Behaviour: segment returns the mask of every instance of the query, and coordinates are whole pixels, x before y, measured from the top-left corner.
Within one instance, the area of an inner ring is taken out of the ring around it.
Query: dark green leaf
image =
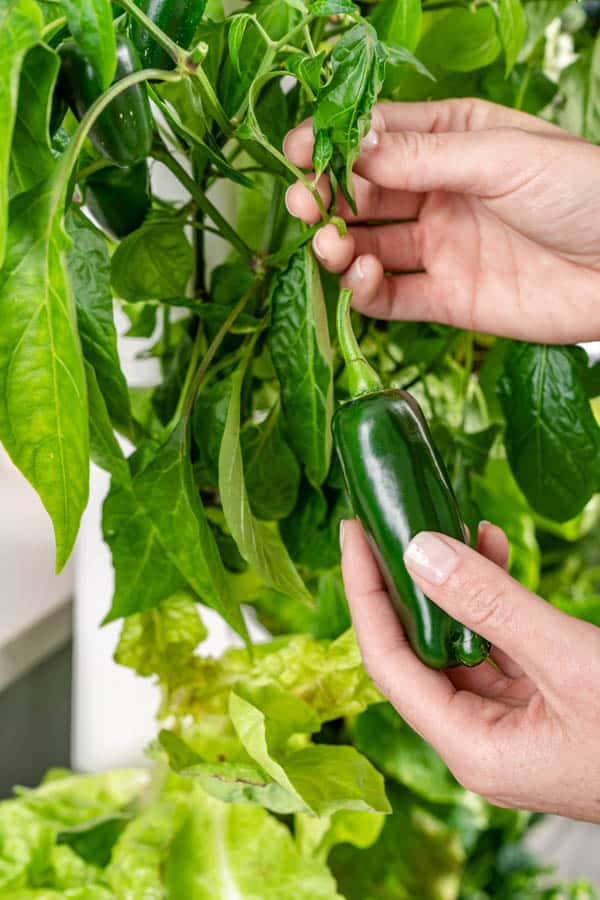
[[[17,112],[15,121],[10,160],[11,172],[11,194],[28,190],[49,176],[55,163],[49,140],[48,126],[53,93],[59,66],[59,59],[57,54],[47,46],[41,44],[32,48],[26,56],[21,72]]]
[[[452,803],[460,799],[463,791],[435,750],[406,724],[388,703],[371,706],[357,718],[353,731],[353,740],[358,749],[368,757],[386,777],[394,779],[425,799],[435,803]]]
[[[249,424],[241,433],[241,441],[244,463],[246,486],[252,511],[257,518],[267,520],[276,520],[285,518],[293,510],[297,499],[301,476],[300,469],[296,458],[283,437],[279,415],[275,411],[260,425]]]
[[[317,486],[323,483],[329,468],[332,443],[330,426],[333,408],[332,354],[323,295],[318,268],[309,246],[304,246],[292,256],[286,269],[278,276],[272,295],[272,325],[269,337],[272,359],[280,382],[286,434],[293,448],[303,463],[310,481]]]
[[[581,374],[587,397],[590,399],[600,396],[600,360],[586,368],[582,368]]]
[[[67,238],[62,225],[65,184],[65,174],[59,166],[56,177],[15,198],[10,204],[10,218],[5,265],[0,275],[0,440],[15,463],[36,489],[53,521],[57,548],[57,569],[62,568],[71,551],[88,498],[89,452],[86,389],[82,355],[76,325],[75,305],[66,265]]]
[[[41,11],[33,0],[10,0],[9,4],[4,2],[0,11],[0,59],[2,63],[0,76],[0,267],[3,263],[6,249],[8,214],[8,184],[9,164],[13,131],[18,103],[19,73],[26,53],[39,39],[43,23]]]
[[[242,555],[257,571],[266,583],[286,594],[312,604],[310,596],[295,568],[277,531],[271,526],[255,518],[251,510],[245,482],[242,452],[240,442],[240,418],[241,392],[245,370],[243,365],[232,377],[230,384],[230,395],[227,414],[219,458],[219,483],[222,505],[228,527]]]
[[[107,89],[113,79],[116,66],[116,45],[111,4],[110,0],[61,0],[67,18],[69,29],[75,40],[94,69],[101,83],[102,89]]]
[[[193,412],[192,421],[194,439],[197,446],[200,462],[208,474],[209,484],[214,487],[218,487],[219,469],[219,454],[229,406],[231,393],[231,379],[223,379],[202,389],[196,401]]]
[[[115,292],[121,299],[132,302],[181,296],[185,293],[193,269],[193,252],[181,225],[168,225],[156,223],[149,223],[125,238],[118,246],[112,258],[112,282]]]
[[[505,70],[507,77],[512,70],[524,41],[527,29],[527,24],[523,7],[521,0],[499,0],[499,25],[500,35],[504,49],[506,62]]]
[[[332,162],[332,171],[344,194],[354,209],[354,200],[352,180],[352,167],[360,153],[360,144],[370,128],[371,109],[378,96],[385,75],[385,55],[379,43],[375,29],[365,22],[345,33],[336,45],[331,56],[332,76],[319,93],[314,111],[314,127],[316,136],[320,130],[328,131],[334,151]]]
[[[565,521],[580,512],[598,486],[600,442],[600,430],[594,418],[585,393],[582,372],[587,363],[585,352],[579,348],[539,345],[514,342],[508,346],[504,360],[504,375],[499,384],[500,397],[506,419],[506,447],[512,470],[521,489],[535,510],[550,519]]]
[[[304,483],[297,506],[293,512],[281,525],[281,532],[291,556],[297,564],[312,571],[321,571],[336,567],[339,563],[339,523],[342,518],[351,516],[351,509],[343,493],[338,494],[330,509],[327,500],[322,491]]]
[[[377,32],[379,39],[384,42],[403,47],[410,51],[414,51],[418,44],[420,38],[422,22],[422,11],[421,0],[383,0],[375,6],[369,20]]]
[[[78,325],[84,356],[94,369],[99,387],[104,397],[110,415],[116,426],[128,433],[131,427],[131,413],[127,385],[121,369],[117,346],[116,331],[113,318],[113,305],[110,281],[110,260],[105,239],[81,212],[71,209],[66,218],[66,227],[72,242],[67,255],[68,270],[77,308]]]

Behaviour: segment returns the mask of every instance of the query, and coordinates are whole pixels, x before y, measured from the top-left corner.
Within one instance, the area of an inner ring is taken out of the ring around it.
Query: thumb
[[[499,196],[517,188],[539,170],[546,155],[545,148],[551,140],[516,128],[503,128],[484,131],[444,132],[379,132],[371,147],[363,146],[363,153],[355,165],[354,170],[368,180],[385,188],[422,192],[437,190],[467,193],[485,197]]]
[[[405,564],[413,579],[429,598],[461,623],[479,633],[510,656],[531,676],[548,684],[551,661],[555,659],[562,643],[572,643],[572,627],[580,624],[522,586],[497,565],[462,543],[444,535],[422,531],[410,543],[404,555]]]

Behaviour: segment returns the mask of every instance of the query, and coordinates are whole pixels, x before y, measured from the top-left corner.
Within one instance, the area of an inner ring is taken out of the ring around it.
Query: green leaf
[[[318,818],[302,814],[296,814],[294,822],[294,832],[296,841],[303,855],[319,859],[325,862],[334,845],[345,843],[361,848],[370,847],[379,837],[385,821],[384,815],[350,810],[339,810],[331,815]]]
[[[224,804],[197,788],[192,797],[189,816],[173,844],[166,868],[166,883],[169,896],[197,900],[258,900],[261,896],[272,900],[343,900],[336,890],[334,878],[320,861],[306,859],[298,852],[288,828],[260,807],[246,804]]]
[[[319,92],[321,85],[321,73],[326,52],[322,51],[314,56],[307,54],[291,54],[286,61],[286,68],[299,79],[304,86],[311,94],[311,100]]]
[[[398,45],[412,52],[416,49],[421,35],[422,19],[422,8],[420,0],[385,0],[377,4],[369,17],[370,22],[377,32],[379,38],[382,42]]]
[[[570,0],[528,0],[523,5],[527,27],[526,39],[518,56],[519,61],[525,61],[531,56],[539,41],[543,38],[546,28],[555,18],[559,17],[568,4]]]
[[[495,14],[491,7],[485,6],[474,11],[470,9],[455,9],[435,22],[425,35],[418,49],[418,55],[427,63],[431,58],[444,69],[454,72],[467,72],[487,66],[494,61],[501,51],[501,44],[497,34]]]
[[[279,414],[273,411],[262,425],[249,424],[241,433],[241,441],[244,463],[246,486],[252,511],[257,518],[269,521],[285,518],[294,508],[298,495],[301,475],[299,464],[282,434]]]
[[[279,814],[290,814],[306,808],[304,803],[294,794],[281,787],[260,768],[245,762],[207,762],[177,735],[173,732],[162,730],[159,737],[160,745],[167,754],[171,768],[179,774],[192,780],[212,796],[227,803],[254,803]]]
[[[527,23],[521,0],[499,0],[499,25],[500,35],[504,49],[506,62],[505,72],[507,77],[512,70],[525,39],[527,28]]]
[[[123,300],[133,302],[154,299],[162,300],[171,297],[183,296],[192,273],[193,265],[193,252],[181,225],[168,225],[157,223],[149,223],[126,237],[118,246],[112,258],[112,283],[115,293]]]
[[[315,179],[320,179],[330,162],[333,156],[333,146],[329,132],[321,130],[316,135],[313,149],[312,162],[315,174]]]
[[[253,20],[251,16],[245,13],[241,13],[234,16],[229,20],[228,39],[228,45],[230,57],[237,72],[241,75],[240,59],[239,54],[244,35],[248,26]]]
[[[314,489],[305,482],[302,487],[297,505],[292,513],[281,525],[282,536],[292,557],[297,564],[314,572],[331,569],[339,565],[340,560],[339,537],[340,520],[352,516],[352,509],[344,494],[331,498],[330,503],[321,489]]]
[[[90,437],[90,454],[94,462],[113,476],[118,483],[127,483],[129,476],[129,469],[122,451],[113,431],[105,401],[99,388],[95,371],[87,360],[85,366],[87,388]]]
[[[464,792],[434,749],[406,724],[389,704],[377,704],[368,709],[357,718],[353,731],[353,740],[357,748],[369,758],[386,777],[394,779],[427,800],[436,803],[452,803],[460,800]]]
[[[128,434],[131,428],[131,413],[127,385],[121,369],[117,346],[117,338],[113,315],[113,304],[110,280],[110,260],[105,239],[81,212],[71,208],[66,216],[65,225],[72,242],[67,252],[67,265],[77,308],[78,325],[84,356],[94,369],[99,387],[105,399],[107,408],[115,425]]]
[[[32,48],[27,54],[22,67],[19,86],[18,103],[13,135],[10,160],[11,172],[11,190],[13,194],[28,190],[49,176],[55,164],[55,160],[50,147],[48,126],[54,88],[59,67],[59,57],[53,50],[41,44]]]
[[[196,604],[190,594],[182,591],[159,603],[155,609],[130,616],[124,622],[114,658],[118,664],[132,669],[144,678],[155,674],[167,682],[190,661],[197,647],[208,635],[198,612]]]
[[[562,71],[559,82],[559,88],[562,102],[555,110],[553,118],[556,123],[572,133],[595,143],[600,142],[600,35],[591,46],[583,51],[577,61]]]
[[[116,44],[111,4],[110,0],[61,0],[71,34],[94,69],[100,81],[103,90],[109,87],[114,77],[116,66]]]
[[[246,640],[247,634],[240,608],[231,598],[221,558],[193,480],[187,433],[188,424],[183,420],[167,441],[156,453],[147,466],[133,477],[131,491],[136,502],[138,515],[145,526],[144,531],[149,555],[151,547],[155,545],[181,574],[203,603],[216,609],[231,626]],[[122,577],[127,579],[129,589],[124,597],[119,594],[119,570],[115,562],[117,573],[117,591],[108,621],[120,616],[148,609],[150,605],[136,587],[136,577],[145,561],[141,558],[134,570],[121,570]],[[175,593],[176,588],[165,596]]]
[[[377,32],[366,21],[346,32],[335,46],[331,58],[332,77],[319,92],[314,110],[314,129],[316,137],[321,130],[328,132],[334,151],[331,167],[334,175],[350,205],[355,209],[352,179],[352,167],[360,153],[360,144],[370,128],[371,110],[378,96],[385,75],[385,54],[378,41]]]
[[[285,270],[278,275],[271,298],[272,324],[269,336],[271,354],[280,384],[286,433],[293,448],[303,463],[309,480],[316,486],[322,484],[329,469],[332,448],[331,423],[333,412],[333,391],[332,354],[325,305],[318,267],[308,246],[304,246],[292,256]]]
[[[63,567],[70,554],[88,498],[89,455],[86,389],[82,355],[75,320],[75,306],[66,266],[67,238],[62,225],[65,174],[60,166],[52,179],[17,197],[11,203],[6,260],[0,278],[0,439],[14,462],[37,491],[53,521],[57,548],[56,562],[58,571]]]
[[[196,401],[193,412],[192,421],[193,432],[201,463],[208,473],[208,480],[212,486],[217,487],[219,476],[219,455],[231,397],[231,382],[228,378],[216,382],[202,389]]]
[[[512,342],[507,349],[504,360],[504,374],[499,383],[500,397],[506,419],[506,445],[509,461],[517,483],[534,509],[541,514],[557,521],[564,521],[578,514],[598,487],[600,440],[600,432],[585,393],[582,372],[588,364],[585,352],[579,348],[541,345]]]
[[[268,684],[260,687],[238,686],[230,697],[229,707],[231,718],[242,743],[249,754],[281,787],[298,797],[310,811],[318,815],[329,814],[341,809],[383,812],[389,812],[382,776],[352,747],[345,746],[309,745],[298,750],[290,749],[287,742],[295,734],[309,734],[319,728],[319,719],[308,704],[276,686]]]
[[[116,897],[122,897],[128,900],[161,900],[165,895],[165,867],[170,859],[174,843],[184,824],[190,808],[190,800],[187,794],[180,793],[167,794],[140,814],[127,826],[113,850],[111,862],[104,874]]]
[[[0,57],[2,64],[0,77],[0,268],[3,264],[6,250],[8,220],[8,178],[11,147],[18,102],[19,74],[26,52],[39,40],[43,23],[42,13],[34,0],[12,0],[3,4],[0,13]]]
[[[323,17],[342,15],[346,15],[355,16],[360,13],[360,9],[350,0],[314,0],[309,5],[309,10],[312,15]]]
[[[256,519],[252,513],[245,482],[242,452],[240,441],[240,417],[241,391],[246,368],[244,364],[236,370],[231,379],[229,403],[219,458],[219,484],[222,505],[228,527],[242,555],[257,571],[266,583],[286,594],[305,602],[312,603],[310,596],[293,564],[277,531],[265,523]]]
[[[481,517],[498,525],[506,532],[510,546],[510,572],[514,578],[533,591],[538,589],[540,574],[540,552],[537,541],[535,524],[531,510],[514,480],[506,459],[489,459],[484,475],[472,474],[471,479],[471,486],[473,497],[481,513]]]

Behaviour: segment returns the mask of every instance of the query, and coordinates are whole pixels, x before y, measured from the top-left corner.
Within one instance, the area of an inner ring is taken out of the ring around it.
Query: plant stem
[[[177,44],[144,13],[136,4],[133,0],[118,0],[119,4],[151,34],[154,39],[171,57],[178,67],[183,65],[187,56],[187,51],[182,48]]]
[[[203,191],[183,168],[171,155],[165,147],[164,150],[154,154],[156,159],[162,162],[175,176],[188,191],[202,212],[212,220],[219,230],[220,235],[235,247],[241,255],[251,260],[253,256],[253,251],[235,231],[218,210],[208,199]]]
[[[309,25],[310,24],[306,23],[303,30],[305,39],[306,45],[311,56],[314,57],[317,55],[314,44],[313,43]]]
[[[42,41],[45,41],[51,38],[63,28],[67,25],[67,20],[66,16],[62,16],[45,25],[42,31]]]
[[[189,416],[192,410],[201,385],[213,359],[231,327],[257,289],[257,281],[240,299],[232,310],[215,336],[193,378],[187,391],[182,394],[184,399],[183,410],[183,416]]]
[[[339,296],[337,310],[337,331],[340,348],[345,362],[350,396],[356,397],[366,393],[382,390],[382,382],[377,374],[367,361],[360,348],[352,327],[351,316],[351,309],[352,291],[343,288]]]
[[[82,169],[77,173],[77,180],[82,181],[96,172],[115,165],[106,159],[98,159]]]

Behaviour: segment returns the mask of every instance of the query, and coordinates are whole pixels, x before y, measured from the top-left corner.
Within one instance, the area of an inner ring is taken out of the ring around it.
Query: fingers
[[[356,256],[372,255],[376,257],[383,268],[388,271],[413,271],[423,268],[422,246],[423,242],[423,230],[420,222],[407,222],[407,223],[376,226],[356,226],[349,229],[347,237],[342,238],[334,225],[324,226],[313,238],[313,249],[322,264],[330,271],[338,273],[344,272]]]
[[[405,720],[431,744],[449,746],[464,739],[470,722],[475,728],[476,718],[470,719],[471,707],[465,694],[458,703],[454,702],[456,692],[445,674],[428,668],[416,657],[407,640],[389,599],[377,565],[360,524],[355,520],[344,522],[342,542],[342,572],[349,605],[366,669],[378,687],[389,699]],[[472,696],[473,703],[478,703],[479,698]]]
[[[354,173],[353,181],[358,213],[353,212],[340,193],[337,199],[337,213],[348,222],[355,222],[371,220],[413,219],[417,217],[422,201],[421,195],[402,191],[386,190]],[[299,181],[289,187],[286,196],[286,205],[290,214],[310,224],[318,222],[322,218],[317,204],[309,190]],[[328,180],[325,176],[319,180],[318,189],[326,208],[331,204],[331,192]]]
[[[503,530],[497,526],[489,522],[482,520],[479,524],[477,546],[478,552],[501,568],[507,570],[509,561],[509,542]]]
[[[430,599],[459,621],[481,634],[519,664],[538,683],[548,685],[553,681],[551,661],[555,658],[569,622],[566,616],[520,585],[498,566],[463,544],[446,536],[423,531],[413,539],[405,554],[405,562],[412,577]]]
[[[358,255],[341,280],[342,286],[353,290],[353,307],[369,316],[381,319],[397,319],[405,321],[434,321],[444,324],[454,324],[453,320],[456,316],[456,309],[441,296],[433,278],[426,273],[386,276],[381,261],[375,254]],[[394,268],[398,268],[399,264],[395,263]]]

